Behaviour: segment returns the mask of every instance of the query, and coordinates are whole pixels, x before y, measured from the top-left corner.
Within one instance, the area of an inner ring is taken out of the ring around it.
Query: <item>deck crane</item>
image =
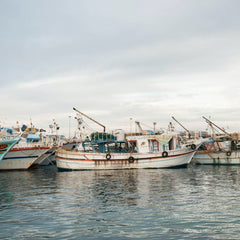
[[[226,134],[226,135],[231,136],[231,134],[230,134],[223,129],[218,126],[208,119],[206,117],[202,116],[211,127],[212,127],[212,124],[214,126]]]
[[[135,122],[139,129],[140,133],[144,133],[144,132],[141,126],[139,121],[135,121]]]
[[[189,140],[191,135],[189,130],[187,129],[178,121],[172,116],[172,119],[178,123],[187,133],[188,131],[188,134]]]
[[[105,134],[106,127],[97,121],[92,118],[81,112],[75,108],[73,106],[73,110],[75,110],[75,111],[89,119],[102,127],[103,127],[104,130],[103,130]]]

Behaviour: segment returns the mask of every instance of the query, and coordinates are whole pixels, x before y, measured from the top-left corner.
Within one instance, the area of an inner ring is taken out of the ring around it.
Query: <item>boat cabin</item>
[[[147,135],[131,136],[127,136],[127,140],[131,146],[133,146],[135,151],[143,153],[154,152],[161,152],[165,151],[172,150],[179,148],[178,143],[177,145],[177,140],[176,136],[172,135],[163,134],[161,135]]]
[[[87,138],[78,145],[78,150],[83,152],[106,153],[114,152],[115,153],[128,153],[133,152],[138,153],[136,152],[143,153],[156,152],[160,152],[172,150],[179,148],[178,142],[177,140],[177,136],[164,134],[160,135],[141,135],[127,136],[125,140],[118,141],[114,135],[105,133],[100,133],[96,132],[91,134],[89,138]]]
[[[117,153],[126,153],[131,151],[131,150],[128,145],[127,141],[118,141],[114,135],[106,133],[96,132],[97,133],[92,133],[89,138],[87,138],[79,144],[78,149],[80,151],[86,152],[103,153],[108,153],[112,152]]]

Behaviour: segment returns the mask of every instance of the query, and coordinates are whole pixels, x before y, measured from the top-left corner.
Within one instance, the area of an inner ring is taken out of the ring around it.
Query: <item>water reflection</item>
[[[147,169],[149,170],[119,170],[97,171],[70,172],[61,172],[57,177],[57,186],[61,189],[66,189],[71,188],[71,192],[74,192],[77,197],[79,192],[81,192],[98,201],[98,204],[107,205],[122,205],[133,206],[145,204],[152,201],[157,201],[164,198],[173,197],[173,195],[168,193],[177,192],[176,183],[176,179],[181,182],[186,178],[186,174],[189,174],[187,170],[173,170],[153,170]]]
[[[41,195],[39,194],[49,193],[50,189],[55,189],[56,184],[54,182],[56,175],[56,171],[49,171],[45,169],[38,169],[34,171],[33,170],[29,171],[12,171],[0,172],[0,195],[1,193],[0,202],[0,208],[11,207],[11,202],[16,205],[21,204],[22,200],[18,203],[17,199],[26,197],[29,198],[32,196]]]
[[[0,230],[3,234],[3,239],[25,239],[29,238],[40,239],[50,238],[55,239],[94,239],[99,238],[108,239],[129,239],[138,237],[142,239],[157,239],[161,238],[174,239],[178,238],[187,239],[199,238],[216,239],[216,233],[221,237],[234,239],[238,234],[240,216],[236,210],[240,207],[238,199],[240,182],[238,166],[193,166],[183,169],[154,169],[91,171],[68,172],[59,172],[53,167],[45,167],[31,171],[17,172],[0,172],[0,209],[1,213],[0,222]]]

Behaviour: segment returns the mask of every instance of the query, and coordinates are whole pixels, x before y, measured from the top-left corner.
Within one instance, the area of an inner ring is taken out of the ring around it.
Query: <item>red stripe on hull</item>
[[[50,147],[24,147],[22,148],[13,148],[9,151],[12,152],[18,151],[33,150],[48,149],[50,149]]]
[[[124,159],[109,159],[111,160],[103,159],[88,159],[90,158],[85,159],[81,159],[67,158],[62,157],[58,156],[56,157],[63,160],[76,161],[126,161],[130,160],[128,158]],[[159,156],[155,157],[137,158],[134,159],[140,161],[143,160],[149,160],[160,159],[164,159],[176,157],[187,155],[196,151],[190,151],[192,152],[182,153],[184,154],[172,155],[171,157],[171,155],[167,157],[163,157]],[[81,155],[79,156],[84,156],[82,155]]]

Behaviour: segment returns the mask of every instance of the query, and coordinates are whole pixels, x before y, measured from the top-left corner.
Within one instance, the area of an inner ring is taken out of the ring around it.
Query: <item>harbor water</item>
[[[0,172],[0,239],[143,239],[240,239],[240,166],[189,166],[188,168],[170,169],[111,170],[105,171],[72,171],[61,172],[57,170],[55,166],[46,166],[28,171],[18,171]]]

